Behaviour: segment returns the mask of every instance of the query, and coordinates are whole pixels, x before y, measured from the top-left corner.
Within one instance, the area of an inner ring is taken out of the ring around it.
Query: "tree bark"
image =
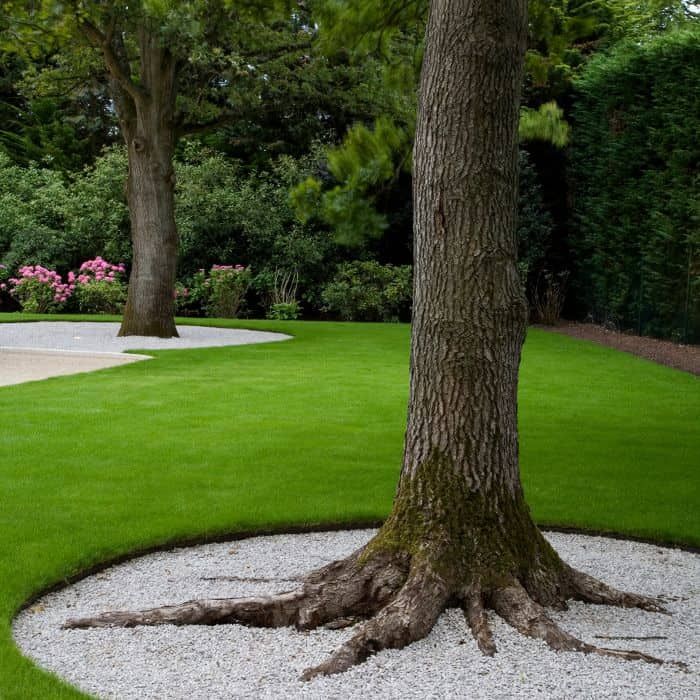
[[[141,79],[144,90],[127,95],[119,83],[113,92],[120,95],[117,102],[122,132],[127,146],[129,169],[127,183],[127,198],[130,215],[133,250],[132,266],[127,300],[119,335],[170,337],[178,335],[174,320],[174,293],[178,248],[178,237],[174,214],[174,177],[173,158],[176,141],[175,122],[175,104],[177,85],[177,66],[174,58],[167,49],[161,46],[158,37],[142,30],[140,35]]]
[[[430,522],[445,509],[439,507],[459,494],[459,512],[466,520],[459,530],[479,516],[504,520],[525,510],[518,466],[517,407],[518,366],[527,323],[527,305],[518,273],[516,230],[518,154],[517,126],[523,61],[527,35],[526,0],[495,3],[488,0],[437,0],[432,3],[427,32],[414,154],[414,210],[415,268],[409,412],[402,470],[396,504],[408,511],[420,509]],[[434,523],[439,529],[452,528],[451,523]]]
[[[272,626],[295,625],[303,630],[355,617],[370,618],[326,662],[305,672],[304,678],[341,672],[384,648],[400,648],[426,635],[446,605],[460,605],[478,646],[486,656],[497,652],[485,612],[489,607],[521,633],[543,639],[551,648],[662,663],[640,652],[605,649],[582,642],[558,627],[546,614],[545,606],[565,607],[567,599],[662,611],[657,600],[615,590],[563,563],[533,523],[523,496],[518,466],[517,383],[521,349],[526,331],[527,309],[516,265],[517,125],[527,27],[527,0],[432,0],[428,24],[414,155],[415,267],[409,411],[402,470],[392,512],[376,536],[354,555],[309,575],[298,591],[260,598],[201,601],[137,612],[114,612],[66,622],[67,627],[156,624],[213,624],[227,622]]]

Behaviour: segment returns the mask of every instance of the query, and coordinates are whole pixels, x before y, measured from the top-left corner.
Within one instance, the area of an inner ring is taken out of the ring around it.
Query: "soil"
[[[694,374],[700,377],[700,345],[684,345],[665,340],[623,333],[618,331],[610,330],[602,326],[588,323],[562,321],[558,326],[536,326],[541,329],[565,334],[572,337],[591,341],[641,357],[657,363]]]

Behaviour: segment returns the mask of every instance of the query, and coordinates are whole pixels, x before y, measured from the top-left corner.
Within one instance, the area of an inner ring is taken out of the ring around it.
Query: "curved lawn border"
[[[131,560],[150,554],[172,550],[189,548],[195,546],[239,541],[251,538],[288,534],[311,534],[315,533],[375,529],[381,528],[383,520],[346,523],[339,522],[284,526],[273,528],[247,531],[243,530],[217,534],[211,537],[195,536],[165,542],[144,547],[103,560],[42,589],[32,594],[17,610],[13,618],[45,596],[70,586],[84,579]],[[700,554],[700,547],[654,540],[603,530],[591,530],[553,525],[540,525],[540,529],[545,532],[553,532],[565,534],[574,534],[647,544],[659,547]]]

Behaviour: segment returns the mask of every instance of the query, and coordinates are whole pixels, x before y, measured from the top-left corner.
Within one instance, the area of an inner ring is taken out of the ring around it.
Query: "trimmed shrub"
[[[408,320],[410,315],[412,292],[412,268],[408,266],[381,265],[375,261],[356,261],[340,265],[334,280],[323,288],[322,297],[326,311],[348,321],[391,321]]]
[[[572,283],[576,295],[596,321],[641,333],[692,341],[700,340],[700,121],[700,27],[666,33],[650,41],[621,44],[609,54],[593,59],[577,83],[578,97],[575,105],[571,169],[575,211],[572,245],[579,263]]]

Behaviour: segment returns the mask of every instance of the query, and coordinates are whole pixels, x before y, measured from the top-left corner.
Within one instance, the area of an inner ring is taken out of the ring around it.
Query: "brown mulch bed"
[[[577,338],[591,341],[645,358],[654,362],[688,372],[700,376],[700,345],[682,345],[667,341],[610,330],[595,324],[562,321],[558,326],[547,326],[539,325],[538,328],[561,333]]]

